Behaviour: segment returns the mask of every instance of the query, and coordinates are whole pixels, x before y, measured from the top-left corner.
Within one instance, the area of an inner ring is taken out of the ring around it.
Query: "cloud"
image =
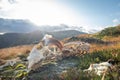
[[[117,18],[115,20],[114,18],[112,22],[114,23],[118,23],[119,21]]]
[[[27,19],[33,22],[38,25],[58,25],[62,23],[69,25],[74,25],[78,24],[77,25],[79,24],[79,20],[77,19],[79,19],[75,12],[68,7],[68,6],[58,3],[57,0],[2,0],[1,7],[2,9],[0,11],[0,16],[3,16],[3,18],[21,19]]]
[[[5,9],[5,11],[7,7],[8,9],[12,7],[10,6],[14,6],[10,4],[12,4],[16,2],[13,0],[0,0],[0,9],[3,10]]]
[[[120,20],[117,18],[113,19],[112,23],[113,21],[113,26],[115,26],[119,24],[120,24]]]

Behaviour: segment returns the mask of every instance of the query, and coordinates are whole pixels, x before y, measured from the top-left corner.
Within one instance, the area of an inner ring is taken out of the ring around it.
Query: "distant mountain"
[[[51,32],[40,31],[36,31],[29,33],[5,33],[4,35],[0,35],[0,48],[4,48],[9,47],[20,45],[29,44],[37,43],[42,39],[45,34],[49,34],[53,35],[56,39],[63,39],[67,37],[70,37],[82,34],[86,34],[84,32],[80,32],[75,30],[67,30],[63,31],[59,31]]]
[[[56,38],[59,39],[63,39],[67,37],[70,37],[75,36],[81,34],[86,34],[86,33],[74,30],[63,30],[65,31],[61,31],[49,32],[47,33],[52,35]]]
[[[92,29],[88,31],[87,32],[87,33],[92,34],[99,32],[101,30]]]

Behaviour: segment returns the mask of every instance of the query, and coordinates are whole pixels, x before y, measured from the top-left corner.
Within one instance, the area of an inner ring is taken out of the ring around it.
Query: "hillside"
[[[115,26],[106,28],[98,33],[97,32],[96,37],[100,38],[104,38],[106,36],[112,36],[110,37],[114,36],[112,37],[116,36],[116,37],[120,35],[120,25]]]
[[[99,50],[114,49],[120,49],[120,33],[119,35],[120,29],[119,30],[120,26],[120,25],[116,26],[110,27],[104,29],[101,31],[94,34],[84,34],[73,37],[67,38],[64,39],[63,42],[80,41],[86,42],[91,44],[91,51],[90,49],[91,52],[95,50]],[[103,34],[104,32],[104,36]]]
[[[43,65],[40,64],[42,63],[36,63],[34,67],[35,69],[27,73],[26,68],[27,70],[27,65],[23,63],[24,61],[20,63],[18,63],[12,67],[9,67],[9,66],[3,70],[0,70],[5,74],[0,73],[4,77],[1,79],[3,79],[7,80],[9,78],[4,76],[15,76],[16,79],[20,80],[24,78],[27,80],[34,80],[32,79],[39,80],[61,80],[101,80],[103,77],[103,75],[99,76],[97,75],[93,72],[83,72],[83,70],[89,68],[90,64],[104,62],[110,60],[108,59],[112,59],[116,61],[120,61],[120,35],[114,36],[115,35],[107,36],[102,36],[102,38],[99,37],[100,33],[101,32],[94,34],[85,34],[69,37],[62,40],[65,43],[80,41],[82,41],[90,44],[90,49],[89,53],[86,53],[82,52],[76,53],[76,51],[71,52],[73,53],[67,52],[62,55],[63,58],[58,60],[47,60],[45,63],[43,60]],[[8,59],[19,56],[21,59],[25,60],[28,55],[28,54],[34,45],[27,45],[23,46],[20,46],[8,48],[2,49],[0,49],[0,57],[3,59]],[[119,80],[120,78],[119,69],[120,71],[120,63],[116,63],[112,68],[108,69],[105,75],[104,80]],[[12,74],[8,74],[8,72],[10,73]],[[10,78],[12,79],[12,77],[9,77]],[[115,26],[114,28],[116,28]],[[18,73],[15,73],[16,72]]]
[[[68,37],[75,36],[81,34],[86,34],[84,32],[80,32],[75,30],[65,30],[67,31],[62,31],[50,32],[36,31],[29,33],[7,33],[3,35],[0,35],[0,48],[13,47],[13,46],[22,45],[29,44],[38,43],[42,38],[45,34],[50,34],[54,36],[55,38],[60,40],[65,38]]]
[[[69,30],[71,31],[62,31],[47,33],[53,35],[55,38],[60,39],[65,43],[75,41],[81,41],[86,42],[91,44],[91,48],[90,51],[93,52],[94,50],[98,50],[99,52],[99,50],[108,49],[120,49],[120,35],[116,37],[117,36],[104,36],[102,39],[98,38],[98,35],[101,35],[97,33],[95,34],[81,34],[81,33],[77,31],[72,30],[74,31]],[[34,31],[36,32],[28,33],[13,33],[5,34],[3,37],[1,34],[0,39],[1,37],[0,42],[0,44],[1,48],[8,46],[11,48],[8,48],[0,49],[1,54],[5,54],[6,53],[10,54],[13,53],[17,54],[17,52],[22,53],[24,54],[27,50],[29,53],[30,49],[32,49],[33,46],[29,48],[29,44],[33,44],[36,45],[33,43],[38,43],[39,40],[42,39],[43,35],[42,35],[43,33],[39,31]],[[22,47],[23,44],[27,44],[28,45],[23,48]],[[20,50],[18,49],[20,48],[16,47],[17,45],[21,47],[21,50]],[[14,50],[16,48],[17,51],[15,53]],[[75,31],[76,32],[76,36],[72,36],[75,35]],[[16,46],[14,47],[12,47],[12,46]],[[103,30],[104,31],[107,29]],[[41,33],[41,37],[40,35]],[[67,37],[69,38],[66,38]]]

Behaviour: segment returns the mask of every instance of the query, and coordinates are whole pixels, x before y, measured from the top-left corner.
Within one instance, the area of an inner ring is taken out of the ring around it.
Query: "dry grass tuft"
[[[21,46],[12,47],[8,48],[0,49],[0,59],[10,59],[14,57],[15,57],[19,56],[17,55],[28,54],[33,47],[35,45],[23,45]]]

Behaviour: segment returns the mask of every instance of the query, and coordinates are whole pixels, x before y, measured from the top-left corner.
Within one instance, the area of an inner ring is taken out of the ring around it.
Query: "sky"
[[[120,0],[0,0],[0,18],[18,19],[27,19],[34,23],[35,24],[40,26],[43,25],[56,25],[65,24],[71,26],[76,26],[80,27],[82,26],[86,29],[97,29],[99,30],[107,27],[116,25],[120,24]]]

